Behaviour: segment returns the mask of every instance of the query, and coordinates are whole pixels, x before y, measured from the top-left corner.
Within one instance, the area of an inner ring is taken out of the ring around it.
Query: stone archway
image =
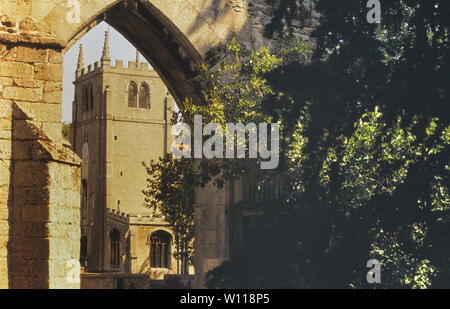
[[[240,0],[188,0],[103,0],[91,1],[87,0],[71,1],[80,3],[80,20],[70,19],[70,11],[76,12],[76,6],[67,7],[68,1],[64,0],[55,5],[42,19],[58,37],[67,43],[66,49],[71,47],[76,41],[90,29],[101,21],[105,21],[119,31],[123,36],[140,50],[164,81],[175,100],[180,104],[186,97],[197,98],[195,87],[192,83],[196,76],[196,66],[209,52],[235,36],[245,41],[249,41],[252,33],[250,20]]]
[[[61,137],[62,63],[64,52],[92,27],[104,19],[119,31],[140,50],[162,77],[178,104],[186,97],[197,98],[195,86],[196,66],[208,53],[234,36],[244,41],[255,41],[255,27],[242,0],[95,0],[33,0],[20,2],[2,1],[0,23],[0,254],[0,288],[79,288],[79,281],[68,278],[73,262],[79,260],[80,248],[80,160]]]

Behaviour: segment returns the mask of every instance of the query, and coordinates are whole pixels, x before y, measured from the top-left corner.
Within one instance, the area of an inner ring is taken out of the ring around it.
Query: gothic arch
[[[105,0],[76,0],[72,1],[80,4],[80,15],[76,14],[77,6],[68,7],[68,2],[60,0],[58,4],[49,7],[47,13],[40,11],[36,19],[42,19],[59,38],[68,43],[65,51],[75,44],[86,32],[99,23],[104,20],[118,31],[134,45],[135,45],[161,77],[177,103],[181,104],[185,98],[190,97],[199,102],[194,83],[197,65],[210,50],[226,42],[234,36],[250,36],[248,16],[243,10],[235,10],[228,0],[209,1],[199,0]]]
[[[172,250],[172,245],[173,239],[172,234],[164,230],[160,229],[152,233],[149,237],[148,241],[150,248],[150,268],[164,268],[169,269],[171,268]]]
[[[121,266],[121,249],[122,251],[121,244],[121,236],[120,232],[116,229],[115,228],[110,231],[109,235],[110,249],[110,268],[113,269],[119,269]]]
[[[138,107],[141,108],[146,109],[150,109],[150,89],[147,83],[145,82],[144,82],[140,84],[139,88],[139,92],[138,97],[139,95],[138,103]]]
[[[86,84],[83,88],[82,99],[82,108],[83,112],[91,111],[93,108],[94,101],[93,90],[92,84],[88,83],[90,84]]]
[[[127,99],[128,107],[135,108],[139,107],[138,106],[138,88],[137,84],[133,81],[132,81],[128,83],[127,90]]]
[[[2,13],[10,17],[7,21],[9,32],[2,30],[1,47],[21,48],[26,51],[18,54],[22,58],[5,57],[2,64],[1,77],[31,77],[45,83],[52,91],[44,95],[30,84],[24,84],[23,89],[27,97],[11,91],[11,98],[2,103],[10,113],[5,116],[6,122],[15,122],[30,129],[27,138],[32,138],[34,145],[42,149],[37,156],[20,158],[9,146],[5,153],[7,165],[4,169],[6,183],[2,183],[6,193],[0,196],[0,204],[8,206],[8,220],[0,218],[1,228],[0,236],[8,238],[8,246],[0,246],[0,268],[9,270],[0,274],[0,287],[40,288],[53,287],[79,287],[79,283],[66,282],[66,268],[58,266],[72,259],[79,260],[80,228],[56,217],[70,207],[77,210],[80,205],[80,194],[68,194],[67,205],[56,202],[56,187],[61,185],[72,189],[74,193],[80,191],[80,159],[63,144],[61,133],[61,109],[62,55],[95,25],[104,20],[135,45],[162,78],[175,101],[180,104],[188,97],[199,103],[197,76],[197,65],[217,47],[226,43],[234,36],[243,41],[253,43],[253,26],[242,0],[38,0],[28,1],[2,1]],[[17,232],[28,219],[38,220],[32,216],[31,208],[21,205],[19,200],[9,198],[10,192],[19,192],[20,186],[29,187],[36,179],[45,186],[36,188],[36,195],[50,196],[38,205],[49,218],[43,219],[38,224],[46,224],[49,220],[54,223],[46,229],[46,233],[37,233],[25,238]],[[38,264],[32,271],[37,280],[31,282],[19,264],[25,256]],[[64,254],[50,248],[61,246],[58,239],[51,236],[63,229],[67,231],[69,248],[64,248]],[[26,147],[24,138],[14,140],[11,127],[4,126],[15,147]],[[37,112],[32,115],[26,115],[21,106],[32,101]],[[74,211],[66,215],[66,220],[73,223],[80,219],[80,211]],[[35,252],[23,250],[23,246],[40,246]],[[61,177],[49,177],[50,171],[61,172]],[[14,221],[17,213],[21,213],[23,207],[23,220]],[[99,226],[100,234],[105,235],[108,231]],[[33,172],[33,177],[24,177],[29,171]],[[19,185],[14,179],[24,180]],[[106,248],[101,246],[101,256]],[[99,95],[110,95],[107,91]]]

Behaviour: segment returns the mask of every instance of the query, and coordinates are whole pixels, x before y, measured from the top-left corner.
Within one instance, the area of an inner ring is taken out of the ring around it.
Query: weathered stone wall
[[[195,252],[194,265],[196,278],[194,284],[194,288],[204,288],[206,284],[206,276],[208,272],[219,266],[230,258],[230,218],[229,220],[230,209],[235,205],[239,198],[239,186],[237,182],[228,183],[221,189],[217,188],[211,183],[202,188],[198,188],[195,193],[195,217],[196,221],[195,232],[196,237],[194,244]]]
[[[241,31],[235,36],[243,42],[247,42],[252,48],[258,48],[263,45],[268,46],[275,42],[279,35],[275,34],[273,38],[269,38],[264,35],[267,27],[271,23],[277,8],[281,0],[275,2],[273,5],[266,0],[226,0],[233,9],[236,12],[247,16],[247,20],[246,27],[248,31]],[[313,0],[305,0],[303,3],[303,11],[299,12],[298,20],[293,20],[289,27],[285,20],[280,21],[286,26],[282,29],[291,33],[296,39],[304,41],[310,41],[311,30],[316,27],[319,19],[319,15],[313,8]]]
[[[56,38],[45,25],[27,18],[17,23],[13,18],[4,16],[1,18],[0,39],[0,101],[1,119],[0,136],[1,140],[0,161],[1,172],[0,219],[0,288],[76,288],[80,285],[68,283],[67,278],[66,262],[79,259],[79,159],[62,143],[61,128],[62,50],[65,44]]]
[[[67,281],[67,262],[79,259],[80,218],[79,205],[79,181],[80,177],[79,160],[70,150],[67,145],[58,144],[38,128],[30,116],[13,103],[13,142],[12,146],[13,162],[13,167],[11,175],[11,191],[12,198],[9,202],[8,272],[1,274],[9,277],[9,288],[77,288],[79,285]]]

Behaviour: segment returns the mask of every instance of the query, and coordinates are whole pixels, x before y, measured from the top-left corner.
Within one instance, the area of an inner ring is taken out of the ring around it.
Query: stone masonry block
[[[49,200],[49,194],[48,190],[44,187],[34,186],[29,187],[21,187],[15,188],[14,193],[14,202],[17,206],[21,205],[38,206],[43,205],[47,205]],[[48,206],[47,209],[48,211]]]
[[[14,141],[13,146],[14,144],[13,151],[13,158],[16,160],[29,160],[33,158],[33,152],[35,151],[35,147],[36,141]]]
[[[11,150],[12,144],[11,140],[7,139],[8,140],[2,139],[0,139],[0,160],[9,160],[11,157]]]
[[[47,58],[48,51],[45,49],[36,48],[32,47],[24,46],[18,46],[12,50],[11,51],[7,59],[13,61],[32,63],[41,63],[46,62]]]
[[[15,86],[27,88],[42,88],[44,84],[44,82],[42,81],[37,81],[30,78],[28,79],[23,79],[17,78],[15,79],[14,79],[13,83]]]
[[[44,88],[44,101],[47,103],[62,103],[62,83],[60,82],[46,82]]]
[[[56,104],[38,103],[19,102],[15,103],[19,106],[19,108],[32,118],[36,122],[48,121],[53,122],[61,122],[61,116],[60,114],[61,110],[61,105]]]
[[[63,88],[62,82],[58,82],[46,81],[44,87],[44,93],[61,92],[62,92]]]
[[[25,120],[15,120],[13,124],[13,139],[16,140],[24,140],[35,139],[39,136],[39,132],[34,127],[30,125],[29,121]]]
[[[0,139],[10,139],[12,131],[11,132],[12,126],[11,120],[5,119],[0,119]]]
[[[14,245],[11,250],[13,255],[19,256],[24,258],[28,260],[33,259],[44,259],[48,258],[49,252],[49,240],[40,238],[31,238],[21,237],[18,239],[13,239],[12,241]],[[17,271],[23,271],[23,265],[17,265]],[[13,259],[16,261],[17,259]]]
[[[22,207],[23,212],[22,213],[24,222],[46,222],[48,219],[48,209],[47,205],[43,204],[39,205],[26,205]]]
[[[7,220],[0,220],[0,238],[2,234],[6,236],[9,235],[9,224]],[[0,241],[6,241],[8,240],[4,238]],[[0,249],[4,247],[0,245]]]
[[[7,132],[6,137],[0,135],[2,138],[6,138],[10,137],[10,133],[12,130],[12,122],[11,120],[7,120],[4,119],[0,120],[0,132]]]
[[[46,133],[47,136],[51,139],[55,141],[62,141],[62,126],[61,122],[40,122],[35,124],[39,127],[39,129]]]
[[[50,63],[57,64],[62,64],[64,58],[62,53],[58,51],[50,50],[49,51],[48,60]]]
[[[8,219],[8,208],[7,206],[10,194],[10,193],[9,180],[7,184],[1,184],[0,187],[0,220],[4,220]]]
[[[0,76],[4,77],[23,78],[28,78],[33,75],[33,66],[29,64],[18,62],[0,62]]]
[[[44,93],[44,101],[47,103],[62,103],[62,92],[46,92],[48,93]]]
[[[10,171],[10,162],[5,160],[0,160],[0,185],[9,184],[10,180],[9,169]]]
[[[3,93],[3,98],[21,101],[25,101],[36,102],[42,101],[43,97],[43,90],[40,88],[33,88],[11,87],[5,87],[3,90],[2,95]]]
[[[46,187],[48,184],[48,172],[46,164],[43,162],[34,161],[26,162],[19,162],[21,161],[15,163],[14,176],[14,184],[13,184],[16,188],[19,187],[39,186]]]
[[[35,79],[39,80],[50,81],[62,81],[63,72],[63,68],[62,65],[58,64],[36,64],[35,67]]]
[[[0,273],[3,274],[7,274],[8,272],[8,264],[7,257],[0,257]],[[6,289],[9,287],[8,276],[4,275],[3,275],[1,276],[0,277],[0,289]]]
[[[0,91],[3,87],[8,86],[9,86],[13,84],[13,80],[12,78],[4,77],[0,77]]]

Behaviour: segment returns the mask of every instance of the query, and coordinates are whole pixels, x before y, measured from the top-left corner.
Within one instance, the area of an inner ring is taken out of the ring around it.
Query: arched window
[[[146,83],[142,83],[139,90],[139,108],[151,109],[150,108],[150,92],[148,87]]]
[[[92,110],[93,110],[94,102],[93,90],[92,85],[89,85],[89,109]]]
[[[83,208],[87,208],[88,200],[88,184],[86,180],[84,178],[82,181],[82,206]]]
[[[150,240],[150,267],[155,268],[170,268],[172,236],[168,233],[164,231],[158,231],[151,235]]]
[[[92,85],[90,84],[83,87],[83,93],[82,100],[83,98],[82,110],[83,112],[88,111],[93,109],[93,92]]]
[[[136,108],[137,106],[137,87],[135,83],[133,82],[131,82],[128,87],[128,106],[131,107]]]
[[[80,249],[80,262],[81,266],[86,267],[87,265],[87,241],[88,241],[86,236],[84,236],[81,238]]]
[[[111,248],[110,257],[110,262],[111,268],[120,268],[120,233],[117,229],[113,229],[110,233],[110,250]]]
[[[88,90],[88,86],[86,86],[83,88],[82,105],[82,111],[84,112],[88,110],[88,103],[89,97]]]

